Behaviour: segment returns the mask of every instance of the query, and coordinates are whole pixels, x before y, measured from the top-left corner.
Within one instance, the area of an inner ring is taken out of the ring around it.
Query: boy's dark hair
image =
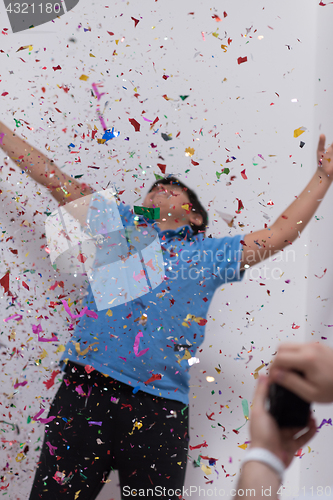
[[[189,188],[175,177],[171,175],[166,176],[166,177],[156,181],[149,190],[150,193],[156,185],[161,184],[166,185],[170,185],[174,184],[181,187],[186,193],[192,206],[191,210],[201,215],[203,219],[203,223],[199,226],[191,222],[191,227],[195,236],[199,231],[205,233],[208,223],[208,216],[207,212],[198,199],[197,195]]]

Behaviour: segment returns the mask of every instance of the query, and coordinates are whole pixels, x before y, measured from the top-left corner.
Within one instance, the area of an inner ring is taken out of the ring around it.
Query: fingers
[[[309,428],[307,432],[295,440],[295,442],[298,448],[300,448],[304,446],[316,433],[317,429],[316,428],[316,423],[314,419],[312,417],[309,423]]]
[[[270,380],[275,382],[296,394],[303,399],[308,402],[312,402],[314,398],[314,394],[315,390],[312,383],[302,377],[296,373],[289,371],[282,370],[278,369],[272,369],[270,373]]]
[[[325,150],[325,144],[326,138],[324,134],[321,134],[319,137],[318,147],[318,151]]]
[[[264,376],[265,375],[260,375],[259,378],[254,395],[253,406],[255,408],[265,409],[265,405],[266,399],[268,395],[268,389],[269,385],[268,381],[268,377]]]

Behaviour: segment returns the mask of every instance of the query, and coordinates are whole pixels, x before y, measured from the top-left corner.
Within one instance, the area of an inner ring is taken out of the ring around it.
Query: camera
[[[310,404],[289,390],[275,383],[270,385],[268,398],[269,404],[269,411],[276,421],[280,428],[303,427],[307,426],[310,413]],[[302,376],[304,375],[300,372],[295,372]]]

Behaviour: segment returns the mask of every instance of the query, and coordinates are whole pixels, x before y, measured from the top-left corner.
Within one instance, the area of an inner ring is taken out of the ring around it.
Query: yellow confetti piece
[[[67,302],[69,307],[70,307],[74,304],[74,300],[72,303],[69,297]]]
[[[299,128],[294,130],[294,138],[296,138],[300,136],[300,135],[306,131],[306,128],[305,127],[301,127]]]
[[[79,79],[85,81],[87,81],[89,78],[89,76],[82,74]]]
[[[245,450],[248,446],[245,442],[244,444],[237,446],[240,448]]]
[[[81,491],[82,490],[78,490],[75,494],[74,500],[76,500],[78,497]]]
[[[221,373],[221,369],[215,367],[215,369],[219,375]]]
[[[41,355],[40,354],[40,359],[44,359],[47,355],[48,357],[48,354],[46,350],[44,348]]]
[[[26,258],[28,256],[30,252],[27,252],[25,255]]]
[[[185,149],[185,156],[189,156],[192,157],[194,155],[195,151],[195,149],[190,147],[189,147]]]
[[[108,316],[112,317],[113,315],[113,313],[111,309],[109,309],[106,314]]]
[[[255,369],[253,374],[254,378],[255,379],[259,378],[259,373],[258,373],[265,365],[264,363]]]
[[[188,211],[190,210],[189,204],[185,204],[180,207],[183,208]]]
[[[91,53],[89,53],[89,56],[92,57],[97,57],[95,56]]]
[[[222,44],[221,47],[224,51],[225,52],[227,52],[227,46]]]
[[[65,346],[63,345],[59,345],[56,351],[56,353],[60,352],[60,353],[65,351]]]
[[[96,342],[91,344],[83,351],[81,351],[80,347],[80,343],[75,343],[75,348],[78,355],[81,356],[86,355],[87,353],[91,348],[93,346],[100,343]]]
[[[15,459],[17,462],[21,462],[25,457],[24,453],[20,452],[22,453],[19,453]]]
[[[135,428],[140,429],[143,425],[141,421],[139,422],[136,421],[134,424],[133,428],[131,432],[129,432],[129,435],[132,435],[135,429]]]
[[[106,141],[106,139],[104,139],[100,138],[102,139],[97,139],[97,142],[100,144],[104,144]]]
[[[312,452],[311,451],[311,449],[309,445],[308,447],[308,453]]]
[[[212,472],[211,468],[210,467],[203,464],[202,463],[201,468],[206,475],[210,475]]]

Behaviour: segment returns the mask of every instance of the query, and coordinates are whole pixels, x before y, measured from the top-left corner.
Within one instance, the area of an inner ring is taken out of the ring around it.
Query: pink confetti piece
[[[137,357],[141,356],[146,353],[149,349],[150,348],[143,349],[143,350],[139,352],[138,350],[139,348],[140,338],[143,337],[143,334],[140,330],[139,333],[136,335],[134,344],[133,348],[134,352]]]
[[[29,382],[25,381],[21,383],[17,383],[14,385],[14,389],[16,389],[20,386],[24,386],[28,384],[28,383]]]
[[[142,269],[138,275],[136,276],[135,277],[135,272],[133,272],[133,277],[135,281],[139,281],[143,278],[145,277],[145,273],[143,269]]]
[[[316,275],[314,276],[320,279],[326,274],[327,270],[327,267],[324,271],[322,276],[318,276]]]
[[[245,168],[242,172],[241,170],[241,175],[243,179],[247,180],[247,177],[245,173]]]
[[[40,415],[46,410],[42,409],[33,417],[33,421],[34,420],[43,424],[45,424],[51,421],[57,417],[53,416],[43,419],[45,418],[40,418]]]
[[[86,306],[82,309],[81,313],[77,315],[72,314],[69,307],[67,303],[63,298],[62,301],[62,302],[65,309],[72,319],[75,319],[84,316],[85,314],[89,317],[93,317],[94,319],[98,318],[98,314],[96,312],[88,310],[88,307]]]
[[[34,334],[38,334],[38,341],[43,342],[54,342],[59,341],[55,334],[53,332],[52,334],[52,338],[50,339],[45,338],[40,336],[39,334],[43,332],[42,327],[40,324],[38,325],[32,325],[32,329]]]
[[[50,454],[53,455],[55,454],[54,450],[55,450],[58,448],[52,445],[51,444],[50,442],[46,442],[46,444],[49,448]]]
[[[103,87],[103,85],[98,83],[98,84],[93,83],[92,86],[93,89],[98,100],[99,102],[100,98],[106,93],[102,93],[100,94],[97,87]]]
[[[0,135],[0,144],[3,144],[3,139],[5,135],[6,134],[2,133]]]
[[[80,386],[76,387],[76,389],[75,389],[78,394],[82,395],[86,395],[87,394],[83,391],[82,387],[82,383]]]
[[[4,319],[5,322],[9,321],[10,319],[14,319],[18,321],[22,319],[23,317],[22,315],[16,314],[11,316],[10,316]]]
[[[95,425],[102,426],[102,421],[99,422],[95,421],[89,421],[88,424],[91,425]]]

